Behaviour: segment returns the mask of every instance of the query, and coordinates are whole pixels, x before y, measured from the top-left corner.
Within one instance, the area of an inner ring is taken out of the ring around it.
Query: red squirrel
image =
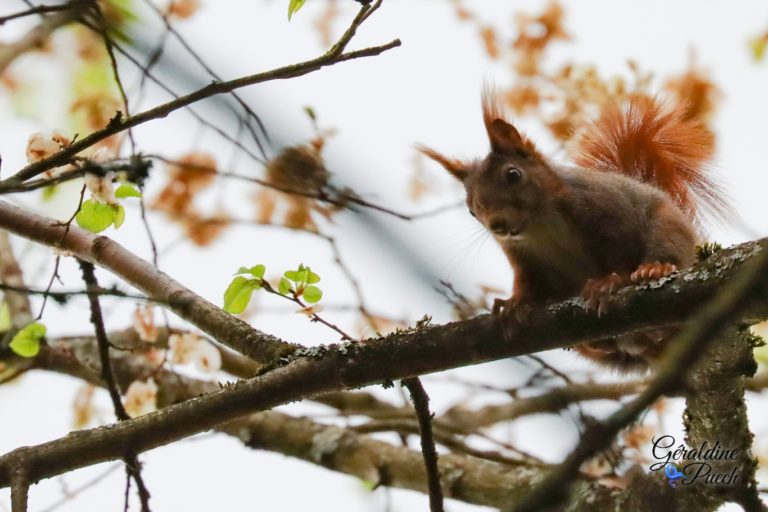
[[[491,232],[507,257],[514,273],[512,298],[495,301],[492,314],[523,322],[530,307],[581,295],[588,308],[604,314],[611,292],[629,284],[654,280],[694,264],[695,248],[700,238],[698,217],[704,207],[722,211],[726,202],[712,176],[703,168],[713,153],[713,135],[702,123],[685,117],[683,108],[674,108],[648,96],[635,96],[624,102],[607,104],[598,119],[587,125],[575,140],[575,168],[554,164],[537,150],[535,145],[506,120],[491,91],[483,94],[483,119],[492,149],[485,159],[466,162],[450,158],[422,145],[418,150],[441,165],[465,186],[469,212]],[[670,330],[658,330],[581,344],[575,348],[586,357],[621,370],[646,370],[657,357]]]

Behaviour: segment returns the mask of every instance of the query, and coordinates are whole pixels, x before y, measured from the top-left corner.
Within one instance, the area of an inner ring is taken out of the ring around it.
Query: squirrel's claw
[[[495,299],[492,308],[492,316],[505,319],[513,319],[519,324],[523,324],[527,323],[532,307],[515,297],[511,297],[507,299]]]
[[[603,278],[595,279],[589,279],[582,289],[581,296],[586,304],[585,308],[589,311],[596,310],[599,318],[608,312],[608,305],[612,293],[627,284],[628,280],[626,276],[617,273],[613,273]]]
[[[677,270],[677,268],[674,264],[668,263],[662,263],[657,261],[653,263],[646,263],[639,265],[637,269],[631,274],[630,278],[633,283],[643,283],[659,279],[668,275]]]

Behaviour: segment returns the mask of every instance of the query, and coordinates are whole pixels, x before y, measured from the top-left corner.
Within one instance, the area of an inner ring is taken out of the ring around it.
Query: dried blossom
[[[158,387],[154,380],[150,378],[147,382],[135,381],[130,384],[124,398],[124,406],[126,411],[129,416],[134,417],[140,416],[157,410],[157,397]]]

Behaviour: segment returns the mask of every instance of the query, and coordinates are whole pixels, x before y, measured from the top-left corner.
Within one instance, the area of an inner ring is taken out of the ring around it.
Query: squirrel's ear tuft
[[[416,148],[419,152],[443,166],[447,171],[460,181],[464,181],[468,175],[470,166],[464,162],[456,159],[449,158],[428,147],[417,144]]]
[[[490,88],[486,87],[483,92],[482,98],[484,123],[486,128],[493,152],[503,154],[515,154],[524,157],[529,157],[538,155],[535,145],[529,140],[520,134],[516,128],[505,120],[503,111],[496,99],[494,91]]]

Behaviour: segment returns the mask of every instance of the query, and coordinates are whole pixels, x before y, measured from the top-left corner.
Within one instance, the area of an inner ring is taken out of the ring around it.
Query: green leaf
[[[285,278],[286,278],[291,281],[295,282],[299,282],[299,272],[297,271],[291,271],[289,270],[284,273]]]
[[[40,340],[46,335],[47,329],[41,322],[33,322],[21,329],[12,339],[9,346],[16,354],[22,357],[33,357],[38,354],[40,347]]]
[[[141,198],[141,192],[136,188],[130,185],[126,184],[121,184],[115,191],[115,198],[125,198],[132,197]]]
[[[234,275],[249,274],[258,279],[263,279],[265,272],[265,267],[263,264],[259,264],[249,268],[245,267],[240,267]]]
[[[278,290],[280,294],[286,295],[290,293],[292,288],[291,284],[289,280],[285,278],[281,278],[278,285]]]
[[[265,273],[265,266],[262,264],[258,264],[248,269],[248,272],[256,278],[258,279],[262,279]]]
[[[313,272],[308,268],[306,269],[309,273],[307,281],[308,284],[313,284],[319,282],[321,279],[319,275]]]
[[[106,204],[101,203],[93,199],[89,199],[83,203],[80,210],[76,216],[76,222],[82,228],[95,233],[101,232],[106,229],[115,222],[116,213],[116,208]]]
[[[313,304],[318,302],[322,297],[322,291],[318,287],[314,286],[307,286],[303,291],[303,297],[308,303]]]
[[[125,217],[125,208],[121,205],[111,207],[115,210],[115,214],[114,223],[115,229],[117,229],[124,223]]]
[[[238,314],[243,312],[249,303],[254,290],[260,288],[260,281],[253,279],[248,279],[242,276],[236,276],[228,287],[224,294],[224,310],[233,314]]]
[[[302,8],[305,2],[305,0],[290,0],[289,4],[288,13],[288,20],[290,21],[293,14],[297,12]]]
[[[6,331],[10,329],[12,325],[9,308],[7,304],[4,300],[0,305],[0,332]]]

